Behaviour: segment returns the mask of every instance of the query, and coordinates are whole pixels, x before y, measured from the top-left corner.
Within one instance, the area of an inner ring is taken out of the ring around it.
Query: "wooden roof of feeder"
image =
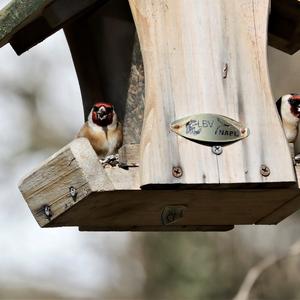
[[[287,144],[275,109],[264,113],[265,108],[274,106],[268,81],[265,47],[267,34],[265,25],[268,15],[268,0],[242,0],[202,2],[197,0],[190,1],[191,8],[183,7],[183,2],[171,0],[160,1],[150,0],[81,0],[14,0],[0,12],[0,47],[9,42],[17,54],[21,54],[63,27],[70,48],[80,85],[86,117],[95,99],[103,96],[114,104],[124,124],[125,142],[119,153],[121,167],[103,168],[87,140],[77,139],[56,153],[20,182],[20,189],[38,223],[43,227],[66,226],[78,226],[80,230],[156,230],[163,231],[186,230],[230,230],[236,224],[276,224],[300,208],[300,195],[297,180]],[[250,137],[222,149],[223,153],[212,152],[210,146],[195,143],[171,133],[167,126],[180,117],[197,113],[199,106],[218,114],[241,120],[250,128]],[[268,32],[270,45],[291,55],[300,49],[300,3],[296,0],[273,0]],[[209,27],[211,36],[202,48],[201,56],[193,56],[192,65],[187,57],[181,66],[182,52],[177,50],[179,44],[187,48],[185,52],[192,56],[198,46],[199,36],[206,37]],[[207,17],[209,11],[217,15],[226,14],[225,24],[217,24]],[[189,8],[196,18],[205,19],[205,26],[190,26],[195,19],[189,15]],[[147,79],[144,117],[144,87],[143,60]],[[214,56],[214,63],[202,71],[199,65],[204,66]],[[251,108],[245,115],[244,110],[251,99]],[[216,88],[211,88],[209,79],[213,80]],[[174,30],[174,19],[180,25]],[[231,101],[217,102],[225,97]],[[139,42],[135,35],[136,28],[139,36]],[[141,133],[143,120],[146,125]],[[181,99],[187,100],[183,107]],[[237,12],[232,18],[226,17]],[[218,77],[219,67],[222,74]],[[187,74],[194,74],[189,79]]]
[[[67,22],[75,18],[99,7],[109,0],[86,0],[82,1],[62,0],[12,0],[7,6],[0,11],[0,47],[7,43],[11,43],[11,45],[18,54],[22,53],[62,28]],[[271,0],[271,11],[269,23],[269,44],[273,47],[290,54],[297,52],[300,48],[300,1],[296,0]]]

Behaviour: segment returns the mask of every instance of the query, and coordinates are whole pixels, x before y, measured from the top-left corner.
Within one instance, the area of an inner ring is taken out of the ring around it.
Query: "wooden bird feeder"
[[[12,2],[0,12],[0,47],[9,42],[19,55],[63,27],[70,48],[80,85],[86,117],[95,101],[102,96],[114,105],[124,125],[124,144],[120,151],[120,167],[103,168],[87,139],[76,139],[52,156],[21,182],[20,189],[38,223],[43,227],[78,226],[80,230],[217,230],[222,231],[232,229],[235,224],[276,224],[300,208],[300,194],[297,176],[298,167],[293,165],[287,142],[274,104],[269,81],[266,49],[268,33],[270,45],[291,54],[300,49],[300,3],[296,0],[272,0],[269,30],[267,25],[270,8],[269,0],[188,0],[111,0],[107,1],[91,0],[80,1],[62,0],[29,0]]]

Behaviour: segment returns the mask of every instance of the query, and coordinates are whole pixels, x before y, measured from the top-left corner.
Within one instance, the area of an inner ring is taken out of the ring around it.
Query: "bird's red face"
[[[92,110],[92,118],[93,122],[99,126],[106,126],[110,125],[113,121],[114,113],[114,109],[112,104],[103,102],[98,102],[100,103],[95,103]]]
[[[300,118],[300,95],[296,94],[291,94],[291,96],[288,101],[291,107],[291,112],[295,117]]]

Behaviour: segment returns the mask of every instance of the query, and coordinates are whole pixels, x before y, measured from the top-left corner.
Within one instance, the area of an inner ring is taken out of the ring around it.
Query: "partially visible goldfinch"
[[[122,127],[119,121],[115,112],[112,104],[103,102],[97,102],[93,107],[88,117],[88,121],[84,124],[77,135],[77,137],[84,137],[88,139],[100,159],[104,159],[108,156],[116,154],[119,148],[121,147],[123,139]]]
[[[300,95],[296,94],[287,94],[278,99],[276,103],[279,114],[282,120],[283,128],[287,139],[289,143],[295,143],[296,139],[298,135],[298,129],[300,118]]]

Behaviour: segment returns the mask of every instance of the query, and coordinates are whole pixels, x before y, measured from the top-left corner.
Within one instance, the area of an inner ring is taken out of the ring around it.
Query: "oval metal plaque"
[[[196,141],[206,143],[230,143],[246,138],[249,134],[249,129],[244,126],[240,123],[230,118],[221,115],[215,114],[204,113],[185,117],[171,123],[171,130],[177,134],[186,138]]]

